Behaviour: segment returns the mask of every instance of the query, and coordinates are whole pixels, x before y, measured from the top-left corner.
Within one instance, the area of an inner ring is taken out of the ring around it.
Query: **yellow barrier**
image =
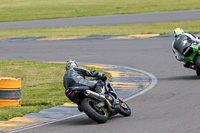
[[[21,80],[20,78],[4,77],[0,77],[0,107],[9,106],[21,106]]]

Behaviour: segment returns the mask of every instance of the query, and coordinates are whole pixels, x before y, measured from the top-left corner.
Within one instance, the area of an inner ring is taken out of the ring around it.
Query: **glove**
[[[98,76],[99,78],[103,78],[105,76],[104,73],[99,73]]]

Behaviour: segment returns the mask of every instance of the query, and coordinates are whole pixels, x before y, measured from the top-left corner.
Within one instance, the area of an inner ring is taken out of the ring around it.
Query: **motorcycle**
[[[200,53],[199,46],[198,44],[193,42],[190,40],[188,40],[187,36],[181,36],[181,37],[177,39],[174,43],[174,45],[175,49],[179,51],[184,58],[185,62],[186,62],[185,66],[190,68],[196,71],[197,76],[200,76]],[[190,65],[187,65],[188,64]]]
[[[124,116],[130,116],[131,114],[131,110],[127,104],[120,98],[119,97],[116,92],[112,85],[108,80],[107,77],[104,76],[104,77],[100,79],[104,82],[105,88],[105,94],[100,94],[90,90],[89,87],[85,86],[80,86],[70,87],[66,89],[65,93],[66,95],[70,100],[78,105],[78,108],[80,112],[84,112],[87,116],[93,120],[98,123],[106,123],[109,117],[110,117],[117,114],[118,113]]]

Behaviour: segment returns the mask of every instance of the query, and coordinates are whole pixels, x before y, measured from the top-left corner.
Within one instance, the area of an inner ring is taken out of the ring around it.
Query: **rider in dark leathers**
[[[104,88],[104,84],[100,79],[99,81],[93,80],[87,80],[86,81],[85,76],[92,77],[100,77],[104,76],[104,74],[97,71],[96,70],[92,71],[86,69],[78,66],[76,62],[72,60],[68,60],[66,66],[66,71],[63,80],[64,87],[67,89],[68,87],[79,86],[87,86],[92,90],[98,93],[104,93],[105,89]]]

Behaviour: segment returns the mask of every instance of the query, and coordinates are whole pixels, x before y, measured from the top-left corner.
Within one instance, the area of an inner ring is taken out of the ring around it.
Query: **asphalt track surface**
[[[150,23],[167,22],[178,21],[195,20],[199,20],[200,16],[200,10],[192,10],[188,11],[176,11],[172,12],[172,11],[148,13],[133,14],[117,15],[102,16],[90,17],[67,18],[58,19],[42,20],[29,21],[15,22],[0,23],[0,29],[4,29],[21,28],[30,28],[49,27],[57,27],[76,26],[80,26],[99,25],[112,25],[131,24],[139,24]]]
[[[40,41],[12,42],[0,43],[0,58],[3,59],[30,60],[45,61],[65,61],[71,58],[79,62],[83,62],[105,64],[109,64],[134,68],[146,71],[156,76],[158,80],[157,85],[149,91],[141,95],[127,101],[132,110],[132,115],[129,117],[122,117],[120,114],[109,119],[106,124],[98,124],[89,119],[86,115],[79,116],[42,126],[19,132],[23,133],[37,133],[41,132],[46,133],[67,133],[65,132],[74,133],[83,133],[94,132],[98,133],[113,132],[119,133],[123,132],[130,133],[198,133],[200,129],[200,106],[199,99],[200,95],[199,82],[200,78],[196,76],[195,71],[184,68],[183,67],[181,62],[177,62],[171,49],[171,43],[173,39],[172,37],[158,37],[154,38],[124,40],[123,39],[117,40],[86,40]]]

